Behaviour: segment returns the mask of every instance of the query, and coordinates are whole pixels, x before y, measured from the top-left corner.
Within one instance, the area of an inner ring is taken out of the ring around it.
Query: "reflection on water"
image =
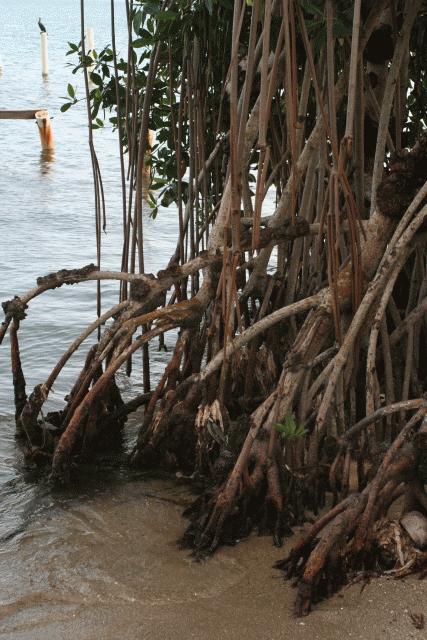
[[[52,164],[55,159],[55,150],[50,149],[48,150],[42,150],[40,153],[40,168],[42,176],[48,176],[52,169]]]

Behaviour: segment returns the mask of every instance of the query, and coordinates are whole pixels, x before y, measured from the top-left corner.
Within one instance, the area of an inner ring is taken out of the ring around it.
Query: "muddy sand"
[[[184,488],[169,486],[163,482],[138,480],[82,498],[69,500],[34,519],[25,530],[3,544],[0,550],[0,637],[9,640],[190,640],[220,640],[224,639],[267,640],[291,639],[330,640],[358,639],[369,640],[427,638],[427,629],[417,630],[411,620],[410,613],[425,613],[427,623],[427,581],[420,581],[413,577],[400,581],[385,578],[374,580],[362,590],[360,584],[344,589],[329,601],[321,603],[306,619],[295,619],[292,614],[294,590],[271,565],[282,558],[294,540],[288,539],[283,549],[273,548],[270,538],[254,536],[232,548],[222,548],[212,559],[196,563],[188,553],[177,548],[176,539],[183,532],[186,522],[180,514],[188,498]]]

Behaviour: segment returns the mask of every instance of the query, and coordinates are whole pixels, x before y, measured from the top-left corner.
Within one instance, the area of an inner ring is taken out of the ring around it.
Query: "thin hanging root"
[[[184,331],[182,335],[178,338],[173,355],[169,363],[166,367],[165,371],[156,388],[153,394],[144,417],[143,425],[145,428],[149,426],[153,416],[156,404],[163,393],[166,384],[166,391],[170,391],[175,387],[174,383],[178,377],[179,373],[179,369],[184,348],[188,339],[189,331]]]

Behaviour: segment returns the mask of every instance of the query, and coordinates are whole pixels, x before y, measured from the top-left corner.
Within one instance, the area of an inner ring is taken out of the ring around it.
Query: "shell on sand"
[[[407,532],[415,544],[419,549],[423,549],[427,547],[427,517],[418,511],[411,511],[403,516],[400,521],[402,526]]]

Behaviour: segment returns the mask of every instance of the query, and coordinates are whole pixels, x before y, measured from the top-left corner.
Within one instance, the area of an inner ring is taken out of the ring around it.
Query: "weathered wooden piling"
[[[53,150],[55,147],[53,134],[53,130],[51,125],[51,121],[47,110],[43,109],[36,112],[35,116],[38,127],[42,149],[45,150]]]
[[[41,53],[41,57],[42,75],[43,78],[47,78],[49,73],[48,50],[48,37],[46,32],[40,32]]]
[[[86,55],[89,55],[94,61],[95,59],[93,53],[95,47],[94,40],[94,30],[91,26],[86,28],[85,37],[86,41],[85,45]],[[89,79],[90,81],[90,74],[94,71],[95,64],[93,64],[88,67]]]
[[[54,141],[53,132],[49,115],[48,110],[39,108],[37,109],[26,109],[16,110],[10,109],[8,110],[4,109],[0,110],[0,120],[10,119],[29,120],[36,120],[38,127],[42,148],[42,150],[52,150],[55,148]]]

